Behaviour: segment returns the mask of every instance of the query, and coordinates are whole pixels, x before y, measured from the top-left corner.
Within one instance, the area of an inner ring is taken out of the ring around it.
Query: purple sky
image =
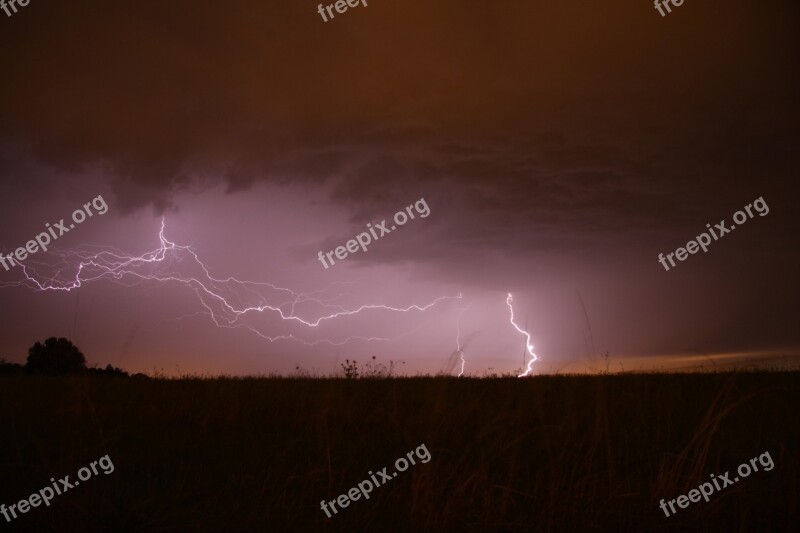
[[[404,308],[455,295],[423,311],[364,310],[310,327],[269,310],[232,316],[195,282],[145,280],[138,276],[206,280],[205,288],[226,298],[233,308],[286,304],[288,293],[260,285],[210,282],[185,250],[172,252],[158,265],[136,265],[118,279],[106,275],[70,291],[36,291],[19,269],[0,270],[1,358],[22,363],[30,345],[49,336],[68,336],[94,363],[119,365],[131,371],[262,373],[303,369],[332,373],[346,359],[404,360],[403,373],[434,372],[451,367],[459,329],[468,374],[519,369],[526,339],[510,325],[506,294],[512,292],[518,324],[528,328],[538,357],[534,372],[604,367],[604,351],[636,368],[706,363],[709,355],[740,362],[797,355],[798,225],[796,218],[798,143],[798,7],[794,2],[689,2],[662,18],[649,2],[392,2],[377,0],[323,23],[313,3],[82,2],[57,5],[34,1],[10,18],[0,12],[0,252],[8,254],[100,194],[109,212],[91,217],[56,241],[57,254],[33,253],[37,281],[74,279],[79,261],[68,252],[109,250],[136,257],[158,248],[162,217],[166,240],[191,247],[214,278],[269,283],[328,302],[298,302],[293,313],[309,323],[326,314],[373,304]],[[329,251],[423,197],[431,211],[326,270],[317,259],[318,251]],[[657,260],[761,197],[769,209],[667,272]]]

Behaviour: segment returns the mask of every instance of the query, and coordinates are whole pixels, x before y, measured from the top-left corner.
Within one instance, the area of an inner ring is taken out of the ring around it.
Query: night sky
[[[33,342],[52,336],[68,336],[85,353],[89,364],[111,364],[136,372],[255,374],[303,369],[328,374],[347,359],[405,362],[400,373],[452,371],[456,347],[462,347],[468,375],[522,368],[526,338],[512,326],[506,296],[512,292],[516,323],[529,332],[538,359],[533,373],[605,369],[604,352],[610,352],[612,370],[794,362],[800,353],[798,256],[798,5],[791,1],[687,1],[662,18],[650,1],[481,2],[372,0],[324,23],[313,2],[32,2],[10,17],[0,12],[0,250],[5,256],[100,195],[109,211],[94,215],[18,266],[0,270],[0,358],[23,363]],[[413,220],[326,270],[317,258],[423,198],[431,214]],[[667,271],[657,260],[759,199],[770,208]],[[166,241],[182,247],[106,275],[97,265],[78,268],[91,257],[143,257],[159,249],[162,219]],[[78,276],[81,287],[65,290]]]

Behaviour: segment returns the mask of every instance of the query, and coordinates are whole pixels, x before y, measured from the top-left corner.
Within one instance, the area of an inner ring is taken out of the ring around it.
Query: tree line
[[[63,375],[86,374],[121,377],[129,377],[128,373],[121,369],[108,364],[105,369],[96,367],[88,368],[84,354],[69,340],[65,338],[50,337],[42,343],[37,341],[34,345],[29,348],[26,364],[10,363],[0,358],[0,374],[20,374]],[[137,373],[137,377],[142,375]]]

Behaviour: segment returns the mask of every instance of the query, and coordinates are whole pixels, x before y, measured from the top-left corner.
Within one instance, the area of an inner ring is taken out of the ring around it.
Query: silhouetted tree
[[[0,359],[0,375],[7,374],[19,374],[23,372],[23,368],[20,364],[16,363],[10,363],[4,360],[5,359]]]
[[[128,373],[121,369],[108,364],[105,369],[97,368],[89,368],[88,371],[91,374],[102,376],[115,377],[129,377]]]
[[[28,372],[54,375],[85,372],[86,368],[86,361],[84,356],[72,342],[65,338],[50,337],[42,344],[37,342],[29,349],[29,353],[25,367]]]

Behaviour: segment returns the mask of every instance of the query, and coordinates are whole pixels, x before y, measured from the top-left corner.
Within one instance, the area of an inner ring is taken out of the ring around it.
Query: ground
[[[13,504],[68,474],[73,481],[79,469],[108,454],[115,471],[101,473],[8,523],[0,516],[4,530],[227,531],[669,531],[673,530],[788,531],[798,524],[798,475],[800,464],[800,372],[729,372],[713,374],[643,374],[482,379],[434,378],[372,379],[204,379],[174,380],[94,377],[0,376],[0,503]],[[658,501],[673,499],[767,451],[775,468],[758,472],[666,518]],[[329,518],[320,508],[320,500],[332,501],[385,467],[393,473],[395,460],[424,444],[431,457],[427,463],[418,462]]]

